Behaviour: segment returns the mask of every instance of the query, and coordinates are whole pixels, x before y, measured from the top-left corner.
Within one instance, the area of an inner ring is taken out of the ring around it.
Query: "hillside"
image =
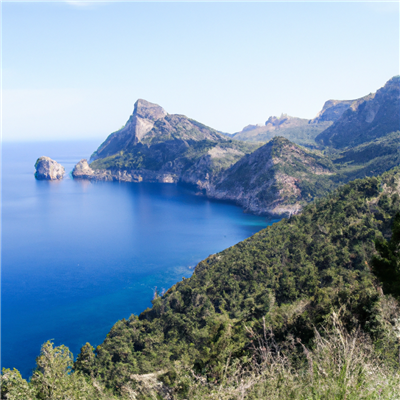
[[[366,142],[354,147],[350,146],[347,148],[338,150],[330,148],[325,150],[325,154],[334,164],[338,170],[342,180],[351,180],[368,176],[376,176],[396,166],[400,165],[400,131],[396,131],[388,134],[379,138]]]
[[[273,332],[276,340],[280,342],[289,338],[299,338],[305,345],[313,339],[314,329],[324,323],[334,310],[344,307],[343,321],[348,328],[360,325],[370,336],[387,358],[396,357],[395,337],[389,334],[399,312],[397,304],[390,312],[385,310],[387,298],[382,295],[368,264],[374,252],[374,239],[390,236],[391,221],[400,208],[400,170],[396,168],[380,177],[354,181],[340,188],[329,196],[306,207],[301,215],[282,220],[237,245],[209,257],[197,265],[192,277],[181,281],[168,290],[162,297],[158,296],[153,300],[153,307],[136,316],[117,322],[85,368],[114,389],[129,384],[134,385],[136,374],[173,370],[174,361],[178,360],[201,374],[218,379],[223,372],[226,359],[231,358],[246,362],[251,346],[251,339],[246,332],[245,325],[256,331],[262,330],[262,317]],[[169,375],[168,383],[173,385],[173,375]],[[83,352],[79,359],[87,358]]]
[[[389,133],[400,130],[400,76],[396,76],[391,79],[380,89],[376,92],[354,101],[351,105],[334,124],[321,133],[315,138],[316,142],[326,146],[331,146],[338,149],[357,145],[377,139]]]
[[[270,117],[266,122],[264,126],[256,125],[249,125],[240,132],[235,133],[232,137],[236,140],[240,140],[248,142],[266,142],[277,136],[281,136],[286,138],[295,143],[305,146],[315,147],[315,137],[333,123],[326,120],[310,124],[309,120],[290,116],[282,113],[281,117]]]
[[[283,137],[274,137],[271,141],[250,154],[245,156],[235,164],[221,173],[207,190],[208,197],[235,201],[247,211],[258,214],[269,214],[276,215],[297,213],[305,204],[316,197],[320,197],[326,194],[337,185],[328,177],[335,174],[336,168],[328,158],[308,152]]]
[[[208,182],[216,174],[222,170],[227,168],[246,154],[256,149],[260,145],[233,141],[215,130],[182,115],[169,114],[160,106],[140,99],[135,104],[134,110],[125,126],[118,131],[111,134],[92,155],[90,167],[82,160],[83,165],[77,165],[73,172],[73,177],[78,178],[105,180],[119,180],[136,182],[145,181],[172,182],[184,182],[199,186]]]

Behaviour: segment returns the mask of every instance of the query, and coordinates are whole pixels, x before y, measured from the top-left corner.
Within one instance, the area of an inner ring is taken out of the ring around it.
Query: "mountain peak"
[[[143,99],[138,99],[134,106],[134,110],[133,115],[153,121],[156,121],[168,115],[166,111],[160,106],[156,104]]]

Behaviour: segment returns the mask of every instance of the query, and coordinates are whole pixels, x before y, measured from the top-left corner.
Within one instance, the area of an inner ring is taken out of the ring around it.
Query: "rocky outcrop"
[[[35,164],[35,175],[36,179],[41,180],[59,180],[63,178],[65,171],[64,167],[55,161],[48,157],[44,156],[38,158]]]
[[[341,116],[352,104],[355,100],[329,100],[325,102],[325,103],[322,109],[315,118],[309,121],[309,124],[317,124],[323,122],[329,121],[334,122],[338,120]]]
[[[373,93],[352,102],[350,106],[334,124],[317,136],[315,140],[322,145],[329,146],[340,149],[350,146],[354,146],[374,140],[382,137],[389,133],[400,130],[400,76],[396,76],[387,82],[384,87]]]
[[[121,151],[129,151],[138,145],[144,145],[149,146],[170,140],[198,141],[205,140],[217,141],[222,139],[226,141],[226,137],[217,131],[195,121],[190,119],[183,115],[173,114],[169,114],[160,106],[142,99],[138,99],[134,106],[134,110],[124,127],[110,135],[91,156],[90,162],[97,159],[111,156]]]
[[[72,175],[75,179],[85,179],[99,181],[110,181],[133,182],[143,182],[141,181],[151,182],[174,183],[178,181],[178,177],[174,174],[145,170],[124,170],[122,171],[118,170],[92,169],[89,165],[86,159],[82,159],[79,163],[77,163],[73,170]]]
[[[75,166],[72,172],[72,176],[75,178],[87,179],[91,179],[95,174],[95,172],[89,165],[86,159],[81,159]]]

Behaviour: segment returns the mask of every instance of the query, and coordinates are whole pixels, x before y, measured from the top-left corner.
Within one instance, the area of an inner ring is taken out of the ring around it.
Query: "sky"
[[[138,97],[159,104],[169,113],[183,114],[221,131],[231,133],[239,131],[248,124],[265,123],[269,116],[285,114],[311,119],[318,113],[327,99],[354,99],[376,91],[392,77],[399,74],[399,2],[393,2],[196,2],[33,2],[3,1],[1,5],[2,31],[2,141],[21,141],[95,139],[101,141],[127,122]]]

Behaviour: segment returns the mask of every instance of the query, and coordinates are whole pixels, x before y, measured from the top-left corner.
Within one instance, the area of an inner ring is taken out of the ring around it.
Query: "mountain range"
[[[110,135],[93,154],[89,165],[85,159],[77,164],[73,172],[75,178],[128,181],[134,182],[149,181],[189,184],[198,191],[211,198],[234,201],[247,211],[258,214],[287,215],[299,212],[304,205],[316,198],[325,195],[336,187],[353,179],[380,174],[399,164],[400,122],[400,76],[392,78],[377,92],[355,100],[328,100],[315,118],[308,120],[283,115],[279,118],[270,117],[264,126],[249,125],[240,132],[230,137],[183,115],[169,114],[160,106],[141,99],[135,103],[134,110],[124,127]],[[268,141],[264,145],[261,140]]]

